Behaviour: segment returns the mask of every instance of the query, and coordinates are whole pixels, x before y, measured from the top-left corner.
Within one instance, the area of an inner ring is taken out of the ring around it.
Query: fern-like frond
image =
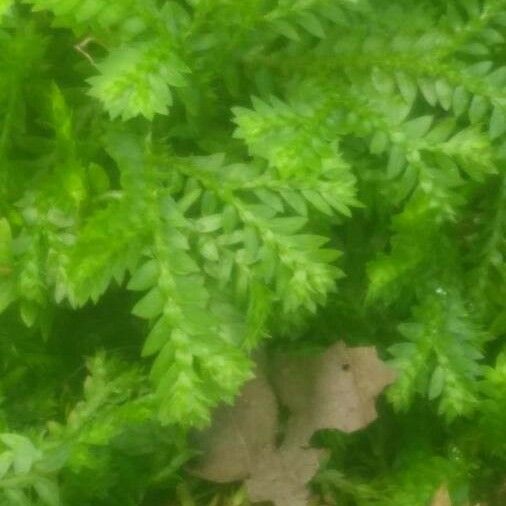
[[[477,380],[483,373],[483,367],[479,362],[483,358],[482,349],[486,336],[472,321],[458,294],[443,287],[437,287],[434,294],[426,299],[414,310],[412,322],[400,324],[399,331],[406,341],[393,345],[390,350],[394,356],[393,364],[399,372],[399,378],[388,394],[396,409],[406,409],[417,395],[422,395],[431,400],[439,399],[439,412],[451,421],[459,416],[468,414],[476,408],[478,399]]]
[[[114,49],[107,58],[98,65],[99,75],[92,77],[87,81],[91,84],[90,95],[99,99],[103,104],[112,118],[120,117],[125,120],[141,115],[151,120],[155,114],[167,114],[173,100],[170,86],[185,86],[184,74],[189,71],[186,66],[181,62],[169,47],[165,47],[159,39],[150,42]]]

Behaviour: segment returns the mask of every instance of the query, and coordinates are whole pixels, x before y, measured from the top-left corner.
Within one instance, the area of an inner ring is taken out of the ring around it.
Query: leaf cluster
[[[504,393],[506,163],[506,3],[502,0],[242,0],[0,0],[0,500],[9,505],[108,504],[148,504],[162,489],[199,491],[200,484],[191,480],[178,488],[183,463],[193,454],[185,439],[186,431],[209,424],[213,410],[223,402],[230,404],[253,373],[252,352],[259,347],[305,352],[340,340],[374,346],[397,370],[397,381],[389,388],[379,421],[360,435],[321,435],[332,456],[314,486],[327,502],[423,506],[445,482],[457,506],[494,498],[505,471]],[[387,447],[397,433],[405,444]]]

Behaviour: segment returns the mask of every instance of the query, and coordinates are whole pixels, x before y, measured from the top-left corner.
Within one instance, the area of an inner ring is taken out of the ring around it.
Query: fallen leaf
[[[191,469],[191,473],[208,480],[220,483],[243,480],[249,476],[257,458],[265,448],[270,448],[274,446],[277,432],[278,420],[278,408],[276,398],[264,374],[259,369],[254,379],[248,382],[243,388],[234,405],[221,407],[215,412],[212,425],[210,429],[200,434],[197,444],[203,452],[203,456],[197,467]]]
[[[307,506],[309,498],[308,484],[318,470],[320,458],[324,451],[311,448],[304,448],[296,445],[284,444],[279,448],[267,448],[260,454],[255,466],[251,470],[251,477],[245,481],[246,489],[251,502],[263,502],[270,501],[277,506]]]
[[[441,485],[436,492],[431,503],[431,506],[452,506],[452,502],[446,485]]]
[[[336,429],[349,432],[365,427],[376,418],[375,398],[394,378],[393,372],[380,361],[374,348],[366,347],[348,349],[344,343],[336,343],[320,355],[301,357],[286,355],[276,357],[271,364],[271,387],[262,368],[258,368],[256,378],[245,385],[234,406],[221,408],[215,414],[211,428],[200,434],[200,447],[204,455],[191,473],[205,479],[221,483],[243,480],[251,502],[269,501],[278,506],[307,506],[309,499],[308,484],[318,470],[320,460],[325,451],[309,447],[312,434],[321,429]],[[276,444],[279,429],[277,400],[274,391],[283,405],[290,411],[281,444]]]
[[[324,429],[336,429],[346,432],[353,432],[366,426],[376,419],[375,399],[395,378],[394,372],[379,359],[374,347],[347,348],[344,343],[338,342],[326,350],[323,354],[311,357],[283,356],[275,360],[276,373],[274,379],[276,390],[283,404],[293,413],[294,422],[302,426],[298,429],[310,437],[314,432]]]

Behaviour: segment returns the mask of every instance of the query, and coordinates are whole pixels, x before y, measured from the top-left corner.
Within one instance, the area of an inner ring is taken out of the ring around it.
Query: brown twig
[[[87,46],[92,42],[95,42],[95,38],[91,36],[87,36],[80,42],[75,45],[74,44],[74,48],[86,58],[91,64],[95,66],[96,65],[94,60],[92,56],[86,51]]]

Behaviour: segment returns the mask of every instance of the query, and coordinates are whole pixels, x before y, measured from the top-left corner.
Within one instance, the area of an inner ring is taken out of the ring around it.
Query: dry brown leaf
[[[273,447],[266,449],[260,454],[255,466],[251,470],[251,477],[244,482],[251,502],[263,502],[270,501],[277,506],[307,506],[309,498],[308,484],[318,470],[322,450],[290,445],[283,445],[279,448]]]
[[[436,492],[431,503],[431,506],[452,506],[452,501],[446,485],[441,485]]]
[[[247,384],[233,407],[222,408],[216,413],[211,429],[201,434],[202,458],[192,473],[205,479],[217,482],[244,481],[251,502],[271,501],[277,506],[307,506],[309,499],[308,484],[315,474],[324,451],[309,447],[312,435],[320,429],[338,429],[349,432],[363,428],[376,418],[375,398],[394,378],[393,373],[379,359],[373,347],[349,349],[342,343],[337,343],[320,355],[301,358],[289,355],[274,359],[272,381],[280,400],[290,412],[282,444],[276,445],[278,426],[278,408],[274,392],[260,368],[256,378]]]
[[[222,407],[215,412],[211,429],[201,434],[197,443],[203,451],[203,456],[197,467],[191,470],[192,474],[208,480],[220,483],[243,480],[249,476],[258,455],[266,448],[274,447],[277,432],[278,420],[278,408],[276,398],[262,371],[257,371],[256,377],[245,385],[234,406],[228,406]]]
[[[333,345],[322,354],[314,357],[297,357],[283,356],[275,361],[277,372],[274,379],[277,391],[282,403],[297,415],[299,425],[307,424],[300,431],[305,431],[310,437],[314,432],[324,429],[338,429],[345,432],[356,431],[366,426],[376,419],[375,399],[395,378],[393,371],[380,360],[374,347],[347,348],[344,343],[340,342]]]

